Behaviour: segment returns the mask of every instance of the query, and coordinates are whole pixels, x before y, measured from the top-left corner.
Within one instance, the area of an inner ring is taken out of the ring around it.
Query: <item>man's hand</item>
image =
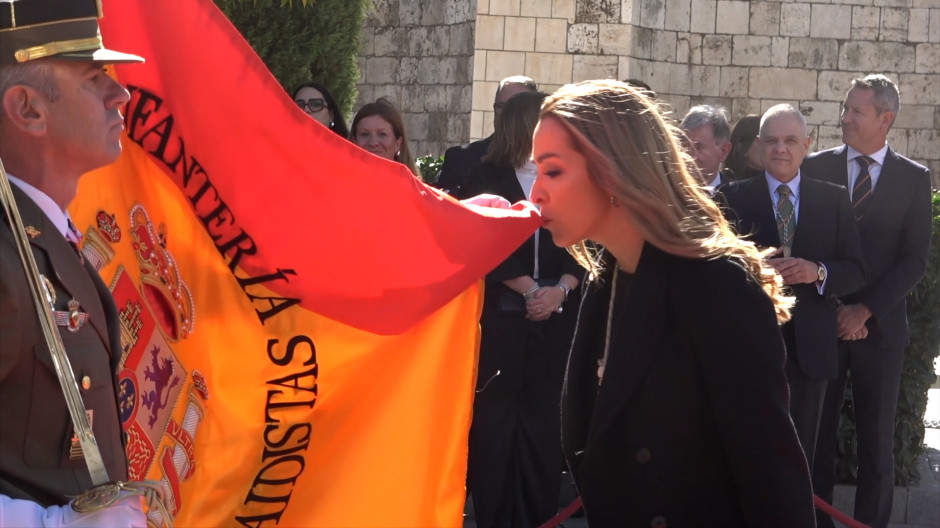
[[[873,314],[864,304],[858,303],[842,306],[837,313],[837,330],[839,338],[845,340],[856,340],[865,339],[869,333],[865,323]]]
[[[766,258],[766,263],[776,269],[783,279],[785,284],[791,285],[796,284],[808,284],[815,283],[818,279],[818,264],[798,257]]]

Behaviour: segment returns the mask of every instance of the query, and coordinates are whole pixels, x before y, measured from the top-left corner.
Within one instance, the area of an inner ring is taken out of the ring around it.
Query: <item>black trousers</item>
[[[839,378],[828,385],[824,403],[813,473],[814,492],[831,505],[835,480],[836,442],[847,372],[851,372],[854,411],[856,420],[858,455],[858,484],[856,492],[854,518],[874,528],[886,527],[891,514],[894,486],[894,461],[893,454],[895,419],[903,359],[903,349],[884,349],[863,340],[839,343]],[[817,511],[817,524],[821,527],[833,527],[832,519]]]
[[[567,345],[571,334],[559,336],[557,314],[546,322],[532,322],[525,320],[522,313],[507,313],[502,316],[482,319],[481,359],[469,441],[468,488],[472,497],[477,527],[516,527],[539,526],[557,512],[563,460],[560,444],[560,396]]]

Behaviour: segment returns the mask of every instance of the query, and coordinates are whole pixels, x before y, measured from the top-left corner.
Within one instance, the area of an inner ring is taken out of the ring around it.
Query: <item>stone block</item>
[[[424,144],[431,143],[439,143],[445,141],[448,135],[448,127],[449,115],[442,112],[430,112],[427,116],[427,121],[426,134]],[[412,151],[415,156],[423,155],[429,151],[426,150],[427,146],[422,146],[420,150],[416,150]]]
[[[735,98],[732,107],[732,116],[761,115],[760,106],[760,99],[743,99]]]
[[[907,40],[908,30],[908,22],[910,15],[910,10],[906,8],[882,8],[881,27],[879,38],[881,40],[902,42]]]
[[[477,111],[491,111],[496,91],[498,87],[498,82],[480,81],[473,82],[472,103],[472,110]]]
[[[904,106],[909,104],[914,105],[920,104],[927,105],[936,105],[940,98],[940,74],[901,74],[899,82],[900,98],[903,112]]]
[[[520,0],[491,0],[489,3],[489,14],[493,15],[520,16]]]
[[[387,84],[385,85],[375,86],[373,92],[374,98],[370,102],[383,97],[391,101],[394,105],[400,109],[402,109],[403,95],[404,90],[409,89],[419,90],[421,87],[417,85],[413,85],[409,87],[404,87],[399,84]]]
[[[432,82],[421,77],[421,73],[419,71],[419,64],[421,60],[415,57],[402,57],[399,67],[398,81],[403,84],[410,84],[427,83]]]
[[[836,101],[841,104],[844,100],[853,79],[862,75],[856,72],[824,71],[819,73],[818,84],[818,99],[824,101]]]
[[[837,126],[818,126],[813,136],[814,140],[810,148],[816,151],[832,148],[842,144],[842,135],[841,128]],[[849,493],[840,493],[837,485],[835,491],[836,496],[833,505],[842,512],[854,512],[854,485]]]
[[[398,97],[394,97],[383,90],[377,90],[376,97],[385,97],[393,101],[399,110],[404,113],[422,113],[427,110],[426,105],[427,97],[432,90],[427,85],[422,85],[414,84],[412,85],[398,85],[397,88]],[[436,86],[432,91],[438,92]]]
[[[907,40],[911,42],[925,42],[929,41],[929,9],[910,9],[910,17]]]
[[[653,29],[663,29],[665,26],[665,3],[661,0],[648,0],[639,2],[639,13],[636,23],[640,26]]]
[[[634,25],[638,23],[639,15],[639,8],[634,9],[634,0],[621,0],[621,16],[620,23]]]
[[[391,0],[373,0],[370,8],[366,10],[366,16],[364,23],[364,27],[384,27],[397,25],[397,11],[395,11],[394,21],[390,16],[391,12]]]
[[[381,57],[376,57],[372,58],[366,58],[365,77],[366,84],[381,84],[394,83],[398,82],[398,73],[399,59],[395,58]]]
[[[748,93],[748,68],[730,66],[720,67],[720,94],[725,97],[740,98],[747,97]]]
[[[462,69],[463,60],[456,57],[446,57],[442,58],[436,58],[422,59],[422,66],[426,60],[429,66],[438,70],[438,77],[441,84],[451,85],[461,83],[466,81],[465,77],[465,73],[459,73]]]
[[[374,101],[374,87],[367,85],[359,84],[357,87],[357,96],[356,100],[354,104],[354,108],[359,108],[365,104]]]
[[[568,30],[567,49],[568,53],[577,53],[594,54],[598,52],[598,24],[577,23],[569,26]]]
[[[545,52],[562,53],[566,52],[568,27],[568,23],[565,19],[539,18],[536,22],[536,28],[535,51],[540,52]]]
[[[806,3],[781,4],[780,27],[780,34],[790,36],[808,36],[810,32],[811,10],[811,5]]]
[[[816,96],[816,72],[812,70],[807,70],[791,68],[766,68],[754,67],[749,70],[749,96],[753,98],[775,98],[791,100],[814,100]]]
[[[489,4],[490,0],[477,0],[477,14],[489,14]]]
[[[771,66],[771,37],[755,36],[735,35],[733,41],[732,64],[742,66]]]
[[[532,78],[538,83],[547,83],[566,84],[572,82],[572,56],[565,54],[529,53],[527,59],[524,64],[524,74]]]
[[[855,71],[914,72],[915,49],[914,45],[890,42],[859,42],[851,41],[843,44],[840,51],[839,64],[839,70]]]
[[[598,52],[602,54],[611,55],[630,55],[633,50],[633,26],[624,24],[598,24]]]
[[[572,82],[594,79],[616,79],[618,72],[618,60],[616,56],[602,55],[577,55],[573,57]]]
[[[788,65],[789,43],[790,37],[771,37],[771,65],[777,67],[787,67]]]
[[[486,137],[490,135],[494,132],[494,113],[490,111],[486,112],[483,112],[483,127],[481,137]]]
[[[552,17],[557,18],[566,19],[570,22],[575,22],[576,9],[575,4],[575,0],[553,0],[552,9]]]
[[[420,25],[422,8],[419,1],[399,1],[397,3],[399,22],[400,25],[405,26],[413,26]]]
[[[405,112],[402,116],[405,126],[406,134],[410,141],[416,141],[423,140],[428,137],[428,114],[424,113],[409,113]]]
[[[445,138],[449,146],[460,144],[468,139],[470,130],[470,116],[467,112],[466,114],[450,114],[449,121],[447,127],[447,133]]]
[[[652,60],[659,60],[669,62],[675,62],[676,58],[677,40],[677,36],[675,32],[667,31],[657,31],[653,30],[653,39],[651,53]]]
[[[851,28],[852,6],[836,5],[812,4],[810,31],[810,36],[816,38],[825,38],[848,39],[852,37],[851,32]]]
[[[446,0],[445,7],[444,24],[456,24],[469,22],[473,20],[475,13],[471,13],[471,3],[463,0]]]
[[[464,84],[462,85],[445,87],[448,93],[447,97],[450,104],[448,110],[452,113],[467,114],[471,111],[472,87],[470,84]]]
[[[618,59],[618,73],[617,78],[622,80],[627,79],[633,79],[642,80],[648,83],[655,92],[656,88],[650,80],[652,62],[629,57],[621,56]],[[665,88],[661,85],[660,89]]]
[[[762,115],[768,110],[772,107],[777,105],[786,104],[791,106],[795,108],[799,108],[799,102],[795,100],[781,99],[761,99],[761,109],[760,114]]]
[[[880,7],[903,7],[911,5],[911,0],[873,0],[873,5]]]
[[[621,20],[620,10],[621,4],[620,0],[578,0],[576,4],[575,21],[579,23],[617,23]]]
[[[908,138],[909,130],[905,129],[893,128],[888,132],[887,141],[893,150],[909,157],[909,145]]]
[[[406,28],[392,27],[381,27],[374,29],[374,35],[373,40],[374,48],[374,52],[365,56],[401,57],[406,55],[409,47],[409,40]]]
[[[503,49],[503,36],[506,32],[506,17],[483,15],[477,16],[477,28],[476,45],[477,49],[490,49],[499,50]]]
[[[662,94],[657,97],[665,106],[664,111],[670,116],[678,122],[688,111],[691,106],[691,97],[686,95]]]
[[[447,99],[448,93],[445,86],[421,86],[424,88],[423,101],[424,111],[429,112],[446,112],[450,105],[448,98]]]
[[[752,2],[750,6],[750,35],[757,35],[775,36],[780,34],[780,26],[781,4],[777,2]]]
[[[930,9],[930,16],[928,32],[928,38],[930,42],[940,42],[940,9]]]
[[[706,35],[703,37],[702,52],[702,63],[708,65],[727,65],[731,64],[732,54],[732,37],[725,35]]]
[[[657,61],[640,61],[645,63],[645,76],[641,77],[631,74],[631,77],[636,77],[647,82],[657,94],[662,95],[666,93],[677,93],[680,91],[671,84],[671,73],[672,68],[670,64]]]
[[[420,2],[421,14],[420,23],[423,25],[440,25],[444,24],[445,16],[445,8],[444,3],[440,0],[429,0],[427,1]]]
[[[819,125],[838,126],[840,122],[841,103],[816,101],[805,101],[800,103],[798,108],[805,117],[808,124]]]
[[[919,73],[937,73],[940,69],[940,44],[924,43],[916,45],[915,66],[915,71]]]
[[[934,117],[935,107],[940,112],[940,107],[936,107],[925,105],[902,105],[900,112],[896,117],[893,127],[911,129],[930,129],[934,128]]]
[[[733,104],[733,99],[724,97],[708,96],[691,96],[689,101],[690,107],[701,105],[711,105],[711,106],[723,108],[730,114],[730,109]]]
[[[536,19],[529,17],[506,17],[505,26],[504,49],[518,51],[534,51],[535,47],[536,29]]]
[[[521,2],[520,9],[520,15],[525,16],[541,18],[552,18],[552,0],[526,0],[525,2]]]
[[[431,38],[432,28],[428,27],[419,27],[411,27],[407,33],[408,39],[407,55],[412,56],[425,56],[433,54],[435,51]]]
[[[718,0],[717,3],[715,32],[719,34],[736,34],[747,35],[749,31],[749,17],[750,15],[749,2],[739,1]]]
[[[839,44],[837,40],[829,39],[803,38],[790,38],[788,65],[791,67],[811,69],[832,70],[837,68],[839,53]]]
[[[484,50],[478,50],[474,53],[472,66],[473,70],[472,81],[481,81],[485,80],[486,64],[486,56],[487,52]]]
[[[446,26],[435,26],[430,28],[430,50],[426,55],[437,56],[448,56],[452,53],[449,48],[450,44],[450,28]]]
[[[879,32],[881,9],[876,7],[860,6],[854,6],[852,9],[852,17],[851,30],[853,38],[857,40],[877,40]]]
[[[486,74],[486,80],[491,81],[499,81],[503,78],[518,74],[525,69],[526,63],[526,54],[522,52],[489,51],[487,55]]]
[[[457,55],[472,55],[474,50],[474,41],[473,26],[466,22],[450,26],[450,49],[452,54]]]
[[[648,59],[652,56],[653,35],[654,31],[648,28],[638,27],[634,26],[633,29],[633,51],[632,55],[638,58],[644,59]]]
[[[720,69],[706,66],[680,64],[670,64],[669,91],[675,94],[694,94],[698,96],[720,96]]]
[[[691,0],[665,0],[665,7],[664,29],[678,31],[689,31],[691,15]]]
[[[690,31],[699,33],[710,34],[715,31],[716,5],[716,0],[697,0],[691,4]]]

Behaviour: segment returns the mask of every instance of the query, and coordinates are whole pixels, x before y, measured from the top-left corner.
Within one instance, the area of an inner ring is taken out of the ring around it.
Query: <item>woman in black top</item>
[[[556,243],[567,247],[588,272],[566,372],[562,405],[562,444],[591,526],[813,526],[815,522],[807,464],[788,413],[788,394],[784,368],[785,350],[777,322],[788,320],[792,299],[783,295],[781,278],[761,258],[754,245],[736,238],[718,209],[692,177],[692,162],[680,147],[678,132],[666,121],[656,103],[628,85],[614,81],[593,81],[562,87],[543,104],[533,145],[539,174],[531,195]]]

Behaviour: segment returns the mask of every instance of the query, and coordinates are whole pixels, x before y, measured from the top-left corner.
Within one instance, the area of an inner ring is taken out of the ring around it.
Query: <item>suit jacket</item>
[[[599,280],[585,283],[581,308],[567,366],[562,401],[562,445],[591,526],[644,527],[663,523],[673,526],[813,526],[814,518],[809,470],[788,411],[788,390],[784,372],[785,350],[771,301],[739,266],[724,258],[711,260],[678,258],[646,244],[627,293],[618,288],[610,341],[610,350],[602,387],[597,387],[596,360],[604,350],[613,261]]]
[[[799,215],[793,241],[792,256],[824,264],[828,274],[822,296],[818,291],[815,283],[790,286],[797,299],[791,320],[787,325],[792,326],[795,350],[791,350],[805,374],[816,379],[835,379],[838,373],[837,297],[844,296],[860,288],[864,280],[864,264],[859,236],[848,193],[844,187],[804,177],[800,181]],[[740,236],[748,237],[761,247],[778,247],[780,243],[775,216],[775,205],[771,198],[766,178],[762,176],[729,184],[720,189],[730,210],[725,210]]]
[[[25,273],[21,266],[8,219],[3,215],[0,225],[0,378],[0,406],[4,423],[0,429],[0,493],[13,498],[31,500],[45,506],[66,504],[70,495],[77,495],[92,486],[85,459],[70,460],[70,446],[74,428],[33,303]],[[127,480],[127,468],[116,401],[115,372],[121,353],[116,307],[107,288],[90,265],[81,261],[72,247],[35,203],[14,185],[13,190],[24,224],[40,232],[29,240],[40,273],[48,279],[55,290],[55,310],[67,310],[67,302],[72,299],[79,301],[81,310],[90,314],[90,320],[74,332],[60,328],[60,334],[75,376],[79,383],[87,376],[91,388],[80,390],[86,410],[92,410],[92,427],[109,476],[112,480]]]
[[[437,182],[437,186],[458,199],[462,199],[475,195],[464,192],[462,187],[470,172],[480,164],[482,158],[487,152],[494,136],[490,135],[489,137],[464,145],[452,147],[445,151],[443,164]]]
[[[867,322],[869,333],[867,341],[881,348],[902,348],[909,343],[906,309],[906,296],[925,273],[930,241],[932,211],[930,185],[930,172],[927,168],[896,153],[889,148],[886,155],[879,180],[872,193],[868,210],[865,216],[858,224],[867,277],[863,287],[856,292],[845,297],[845,303],[862,303],[872,311],[873,315]],[[802,170],[808,176],[848,187],[847,146],[843,146],[815,153],[804,160]]]

